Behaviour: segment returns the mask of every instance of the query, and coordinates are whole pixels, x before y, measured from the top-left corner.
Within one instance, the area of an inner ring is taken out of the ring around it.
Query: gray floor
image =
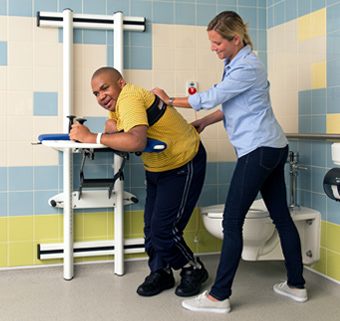
[[[126,275],[120,277],[113,274],[113,263],[80,265],[75,265],[75,278],[71,281],[64,281],[61,266],[35,269],[0,271],[0,320],[4,321],[75,320],[97,320],[101,321],[118,320],[159,321],[176,320],[273,320],[277,321],[286,320],[340,320],[340,286],[308,270],[304,271],[310,300],[305,303],[297,303],[289,299],[276,294],[272,290],[272,284],[285,279],[285,270],[282,262],[241,262],[233,287],[233,294],[231,298],[232,312],[223,315],[192,312],[186,310],[181,307],[181,299],[174,294],[174,289],[168,290],[154,297],[146,298],[136,295],[136,289],[148,273],[147,262],[144,260],[125,262]],[[211,255],[201,257],[210,273],[210,277],[201,290],[209,289],[213,280],[218,262],[218,255]],[[179,275],[177,271],[174,276],[179,282]]]

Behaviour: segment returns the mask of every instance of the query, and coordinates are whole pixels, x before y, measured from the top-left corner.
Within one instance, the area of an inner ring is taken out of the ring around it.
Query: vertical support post
[[[73,165],[72,150],[68,148],[63,151],[63,180],[64,200],[63,219],[64,225],[63,229],[64,233],[64,280],[72,280],[74,275],[73,258],[73,216],[72,199],[71,195],[73,188]],[[73,12],[69,9],[65,9],[63,12],[63,24],[64,22],[63,31],[63,129],[64,133],[67,133],[69,124],[67,116],[73,114]]]
[[[115,256],[115,274],[120,275],[124,274],[124,216],[124,205],[123,201],[124,185],[124,181],[119,179],[115,182],[116,197],[117,195],[116,204],[114,211],[114,222]],[[114,15],[113,50],[114,48],[114,67],[122,73],[123,69],[123,16],[122,12],[116,12]],[[115,154],[114,157],[114,169],[115,173],[117,173],[122,163],[122,158]]]

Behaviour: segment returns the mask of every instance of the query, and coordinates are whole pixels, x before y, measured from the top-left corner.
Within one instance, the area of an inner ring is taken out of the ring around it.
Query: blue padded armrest
[[[163,151],[167,147],[166,143],[159,141],[154,139],[148,138],[146,148],[141,152],[155,152],[157,153]],[[56,133],[54,134],[42,134],[38,136],[38,140],[41,142],[44,140],[70,140],[69,135],[64,133],[58,134],[60,133]]]
[[[167,148],[167,144],[161,141],[149,138],[147,138],[147,144],[145,148],[142,152],[157,152],[155,153],[161,152]]]
[[[44,140],[70,140],[69,135],[70,134],[66,134],[62,133],[63,134],[42,134],[38,136],[38,139],[41,143]]]

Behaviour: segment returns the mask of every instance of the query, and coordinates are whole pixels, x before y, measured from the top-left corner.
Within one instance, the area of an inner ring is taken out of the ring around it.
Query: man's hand
[[[77,124],[73,124],[71,130],[69,134],[71,140],[76,141],[88,143],[96,143],[96,134],[91,133],[89,129],[85,126],[78,123]]]

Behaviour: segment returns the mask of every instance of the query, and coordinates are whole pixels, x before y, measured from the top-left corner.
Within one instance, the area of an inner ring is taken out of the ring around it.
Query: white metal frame
[[[73,114],[73,28],[92,29],[113,30],[114,63],[114,67],[122,73],[123,69],[123,31],[145,31],[145,18],[141,17],[124,17],[122,12],[117,12],[112,16],[95,15],[73,14],[72,9],[66,9],[61,13],[37,12],[37,27],[56,27],[63,28],[63,132],[68,133],[69,120],[66,116]],[[63,154],[63,177],[64,183],[63,187],[64,197],[63,211],[64,217],[64,243],[63,248],[64,270],[64,280],[70,280],[74,277],[73,260],[74,255],[73,240],[73,216],[72,195],[73,183],[72,179],[73,175],[72,148],[62,148]],[[114,220],[115,234],[114,246],[115,264],[115,274],[120,275],[124,275],[124,248],[123,227],[124,223],[123,219],[124,205],[123,194],[124,184],[123,180],[117,180],[115,184],[115,203],[114,212],[115,216]],[[115,154],[114,159],[114,170],[116,174],[122,165],[122,158]]]

